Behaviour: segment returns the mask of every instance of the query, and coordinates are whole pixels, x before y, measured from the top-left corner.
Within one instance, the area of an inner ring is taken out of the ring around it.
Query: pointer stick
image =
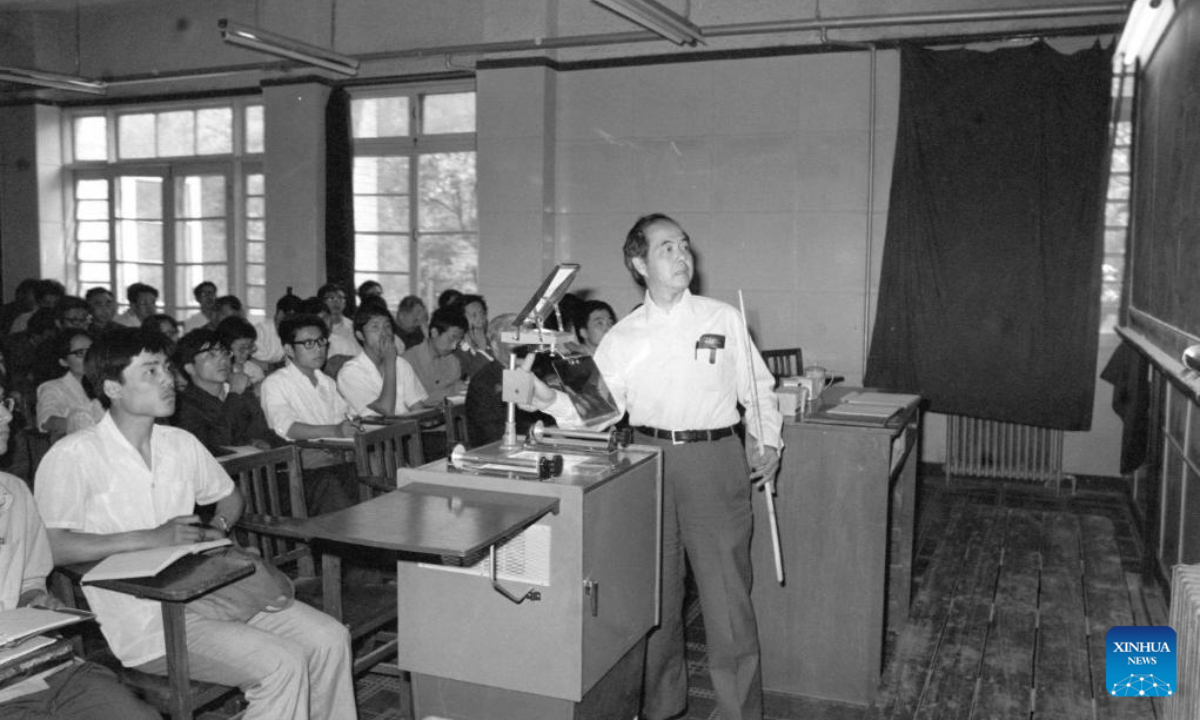
[[[763,489],[766,501],[774,556],[777,582],[782,586],[785,582],[778,523],[775,505],[775,486],[773,478],[766,478]],[[757,439],[761,448],[765,449],[764,439],[757,387],[755,380],[752,352],[752,346],[749,335],[748,323],[741,289],[738,292],[740,309],[743,321],[743,338],[755,413]]]

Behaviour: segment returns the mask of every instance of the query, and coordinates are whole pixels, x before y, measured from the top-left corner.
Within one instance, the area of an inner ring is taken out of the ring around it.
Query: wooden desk
[[[185,556],[153,577],[98,581],[86,584],[101,588],[160,602],[165,636],[166,655],[170,693],[170,715],[176,720],[190,718],[197,703],[192,696],[186,642],[184,607],[186,602],[254,573],[254,565],[249,561],[228,557],[199,554]],[[87,572],[95,563],[73,565],[68,570],[77,577]]]
[[[872,701],[879,681],[886,630],[895,630],[907,620],[911,584],[919,414],[917,400],[908,404],[887,421],[853,420],[824,413],[847,393],[860,389],[835,387],[825,391],[816,410],[799,423],[786,422],[783,431],[785,446],[776,499],[786,580],[785,587],[777,584],[765,502],[754,498],[755,526],[752,549],[755,582],[753,596],[758,619],[764,690],[866,705]]]

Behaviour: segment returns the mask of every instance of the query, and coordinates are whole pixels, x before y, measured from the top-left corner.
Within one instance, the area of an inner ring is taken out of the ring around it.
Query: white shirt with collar
[[[729,304],[684,291],[677,304],[668,311],[655,304],[647,292],[643,304],[616,324],[603,338],[593,358],[618,406],[618,419],[627,409],[630,424],[675,431],[717,429],[740,423],[738,402],[747,409],[747,432],[757,437],[756,413],[760,418],[766,445],[780,449],[782,420],[773,388],[775,380],[753,344],[749,342],[753,375],[746,357],[747,340],[740,313]],[[547,411],[565,426],[580,426],[579,417],[566,394],[560,392],[554,404]],[[698,346],[703,336],[715,336],[724,347],[711,350]]]
[[[99,424],[68,435],[53,445],[38,467],[34,487],[38,506],[46,527],[95,534],[108,534],[156,528],[172,518],[193,514],[195,505],[216,503],[234,491],[234,483],[222,467],[192,434],[178,428],[156,424],[152,427],[150,440],[151,462],[149,466],[107,413]],[[84,585],[84,593],[114,654],[125,666],[136,666],[163,656],[166,650],[159,603]]]
[[[82,412],[91,417],[93,424],[100,421],[106,412],[98,400],[88,397],[80,381],[69,370],[62,377],[42,383],[37,389],[37,401],[36,410],[38,431],[46,431],[45,424],[50,418],[61,417],[70,420],[73,413]]]
[[[333,379],[319,370],[315,371],[317,381],[315,385],[293,362],[289,361],[284,367],[268,375],[262,384],[260,395],[264,412],[269,425],[280,436],[289,440],[293,439],[287,434],[292,425],[297,422],[314,425],[338,425],[346,419],[350,406],[340,394]]]
[[[381,414],[369,407],[379,396],[383,388],[383,377],[374,363],[367,354],[363,353],[345,363],[338,374],[337,387],[342,395],[356,413],[362,416],[373,416]],[[402,356],[395,359],[396,371],[396,394],[394,406],[390,414],[400,414],[408,412],[410,408],[429,397],[411,365]]]

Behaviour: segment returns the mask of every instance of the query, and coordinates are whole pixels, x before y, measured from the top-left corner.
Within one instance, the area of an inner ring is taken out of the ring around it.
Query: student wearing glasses
[[[263,450],[283,443],[271,432],[257,397],[244,376],[239,384],[232,382],[233,373],[231,351],[219,331],[204,327],[187,333],[174,348],[174,365],[188,377],[187,386],[177,394],[174,425],[190,432],[213,454],[228,446],[252,446]]]
[[[353,437],[358,427],[350,418],[351,408],[338,391],[335,381],[323,372],[329,341],[329,329],[318,315],[298,314],[287,317],[280,323],[279,332],[286,362],[284,367],[268,375],[261,385],[260,397],[269,426],[281,437],[289,441]],[[353,466],[347,468],[340,452],[306,448],[302,452],[302,463],[305,470],[306,495],[317,492],[316,480],[337,477],[338,483],[321,482],[322,495],[308,498],[310,512],[317,514],[348,506],[355,492]]]
[[[84,373],[84,359],[93,342],[93,338],[88,331],[81,329],[68,329],[59,333],[53,342],[58,364],[67,370],[61,377],[42,383],[37,389],[37,428],[50,434],[52,439],[56,439],[70,432],[96,424],[104,416],[104,410],[99,401],[89,396],[82,384]]]

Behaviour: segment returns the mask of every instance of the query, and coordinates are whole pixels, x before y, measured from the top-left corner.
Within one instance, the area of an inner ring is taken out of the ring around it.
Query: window
[[[72,111],[67,117],[70,154],[68,195],[73,203],[75,276],[70,279],[70,291],[81,295],[95,285],[109,286],[120,303],[125,305],[125,287],[137,281],[159,288],[161,309],[183,318],[199,309],[191,290],[204,279],[216,283],[219,293],[238,295],[253,316],[261,316],[266,309],[264,259],[263,179],[260,159],[263,143],[263,114],[261,104],[239,100],[186,106],[160,106]]]
[[[432,307],[437,294],[450,287],[473,293],[477,288],[478,234],[476,194],[475,95],[473,89],[442,86],[364,91],[355,93],[351,104],[355,159],[354,164],[355,284],[371,279],[379,281],[392,308],[404,295],[417,294]]]
[[[1101,333],[1113,333],[1119,321],[1130,210],[1130,150],[1132,139],[1131,108],[1133,76],[1129,74],[1123,82],[1120,76],[1113,78],[1113,109],[1119,111],[1110,127],[1112,151],[1110,161],[1108,188],[1106,193],[1104,256],[1102,272],[1101,319],[1100,329]]]

